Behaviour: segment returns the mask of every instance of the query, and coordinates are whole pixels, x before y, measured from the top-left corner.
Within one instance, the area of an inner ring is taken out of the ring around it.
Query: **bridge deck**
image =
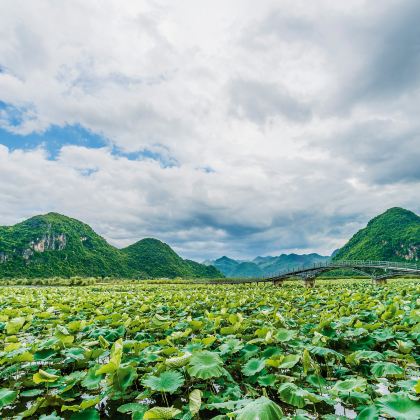
[[[296,267],[290,270],[286,270],[266,277],[260,278],[229,279],[197,281],[194,283],[217,284],[233,284],[256,283],[278,282],[290,278],[300,278],[304,280],[309,280],[313,281],[316,277],[323,273],[337,269],[350,269],[369,276],[373,279],[382,281],[387,278],[404,275],[416,275],[420,276],[420,265],[410,263],[383,261],[344,260],[340,261],[332,261],[324,263],[320,263],[309,266]]]

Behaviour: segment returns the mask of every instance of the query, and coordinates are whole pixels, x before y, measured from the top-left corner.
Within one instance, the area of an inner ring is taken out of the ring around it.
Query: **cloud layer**
[[[404,206],[419,213],[420,173],[420,139],[417,112],[420,101],[419,2],[382,1],[380,10],[367,1],[261,1],[240,0],[203,2],[135,1],[75,1],[71,3],[39,0],[36,4],[16,0],[4,1],[0,21],[0,224],[10,224],[40,212],[55,210],[86,221],[116,245],[124,245],[146,236],[156,236],[170,243],[184,256],[200,259],[227,254],[238,258],[291,250],[330,253],[373,216],[391,206]],[[51,133],[75,132],[75,127],[84,129],[86,143],[67,134],[54,137]],[[34,135],[37,139],[36,147],[27,147]]]

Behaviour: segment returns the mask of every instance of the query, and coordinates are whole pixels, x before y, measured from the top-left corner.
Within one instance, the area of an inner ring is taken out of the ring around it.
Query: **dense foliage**
[[[366,281],[338,282],[321,280],[315,289],[304,289],[300,283],[290,282],[281,287],[270,285],[160,285],[140,283],[65,288],[49,287],[38,288],[0,287],[0,417],[55,419],[66,418],[79,419],[118,418],[149,419],[201,419],[273,420],[283,418],[307,419],[317,417],[325,419],[348,418],[377,419],[379,415],[404,420],[420,418],[419,346],[420,342],[420,284],[411,280],[392,281],[385,287],[375,287]]]
[[[156,239],[146,238],[122,250],[122,251],[128,258],[128,266],[132,272],[146,272],[148,276],[155,277],[222,277],[221,273],[212,266],[206,266],[190,260],[184,260],[179,256],[166,244]]]
[[[46,215],[37,216],[10,227],[0,227],[0,277],[26,277],[85,276],[104,277],[108,276],[121,277],[142,278],[159,276],[172,278],[177,276],[192,277],[222,277],[223,275],[214,268],[183,260],[167,245],[159,241],[151,239],[142,240],[128,248],[120,250],[110,245],[87,225],[77,220],[55,213],[50,213]]]
[[[410,211],[400,208],[391,208],[384,213],[376,217],[369,222],[367,227],[357,232],[346,245],[342,248],[334,255],[334,259],[363,260],[376,260],[395,261],[416,262],[420,260],[420,217]]]

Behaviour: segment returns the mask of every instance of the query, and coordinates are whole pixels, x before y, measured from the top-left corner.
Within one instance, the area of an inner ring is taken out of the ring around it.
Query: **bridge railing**
[[[263,278],[266,279],[273,278],[279,276],[285,276],[283,275],[298,273],[311,270],[318,268],[322,269],[323,268],[335,267],[340,268],[366,267],[377,268],[390,268],[420,271],[420,266],[414,263],[396,262],[385,261],[367,260],[339,260],[337,261],[331,261],[315,263],[310,265],[295,266],[290,269],[286,269],[276,273],[273,273]]]

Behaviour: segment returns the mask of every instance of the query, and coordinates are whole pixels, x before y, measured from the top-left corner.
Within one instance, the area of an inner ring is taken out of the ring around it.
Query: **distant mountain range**
[[[118,249],[107,243],[105,239],[95,233],[91,227],[77,220],[55,213],[49,213],[45,215],[36,216],[13,226],[0,227],[0,277],[42,277],[97,276],[104,277],[109,276],[129,278],[183,277],[187,278],[201,277],[214,278],[223,276],[217,269],[211,266],[207,266],[188,260],[184,260],[175,253],[168,245],[156,239],[146,238],[124,249]]]
[[[297,267],[306,266],[330,260],[341,260],[345,259],[354,260],[378,260],[416,262],[420,260],[420,217],[411,211],[395,207],[376,217],[369,222],[366,228],[360,230],[340,249],[334,251],[331,256],[322,256],[316,253],[299,255],[300,254],[282,254],[278,256],[257,257],[251,261],[237,260],[225,256],[212,261],[206,261],[202,264],[214,266],[227,277],[236,278],[247,278],[267,276]]]
[[[181,258],[166,244],[156,239],[147,238],[123,249],[117,249],[108,243],[89,226],[77,220],[55,213],[37,216],[12,226],[0,226],[0,277],[28,277],[111,276],[123,278],[146,278],[173,277],[196,278],[200,277],[213,278],[226,276],[240,278],[266,276],[299,266],[327,261],[331,258],[338,260],[349,259],[418,262],[420,258],[420,217],[411,211],[400,208],[392,208],[371,220],[365,228],[360,230],[341,249],[334,251],[331,257],[317,254],[282,254],[278,256],[257,257],[251,261],[235,260],[225,256],[213,261],[207,261],[202,264]]]
[[[248,278],[269,276],[280,272],[284,270],[291,269],[305,265],[310,265],[321,262],[327,261],[332,257],[326,256],[322,256],[315,253],[301,255],[297,254],[283,254],[276,256],[257,257],[250,261],[237,260],[224,256],[218,259],[211,261],[206,261],[202,264],[212,265],[225,275],[226,277],[235,278]]]

